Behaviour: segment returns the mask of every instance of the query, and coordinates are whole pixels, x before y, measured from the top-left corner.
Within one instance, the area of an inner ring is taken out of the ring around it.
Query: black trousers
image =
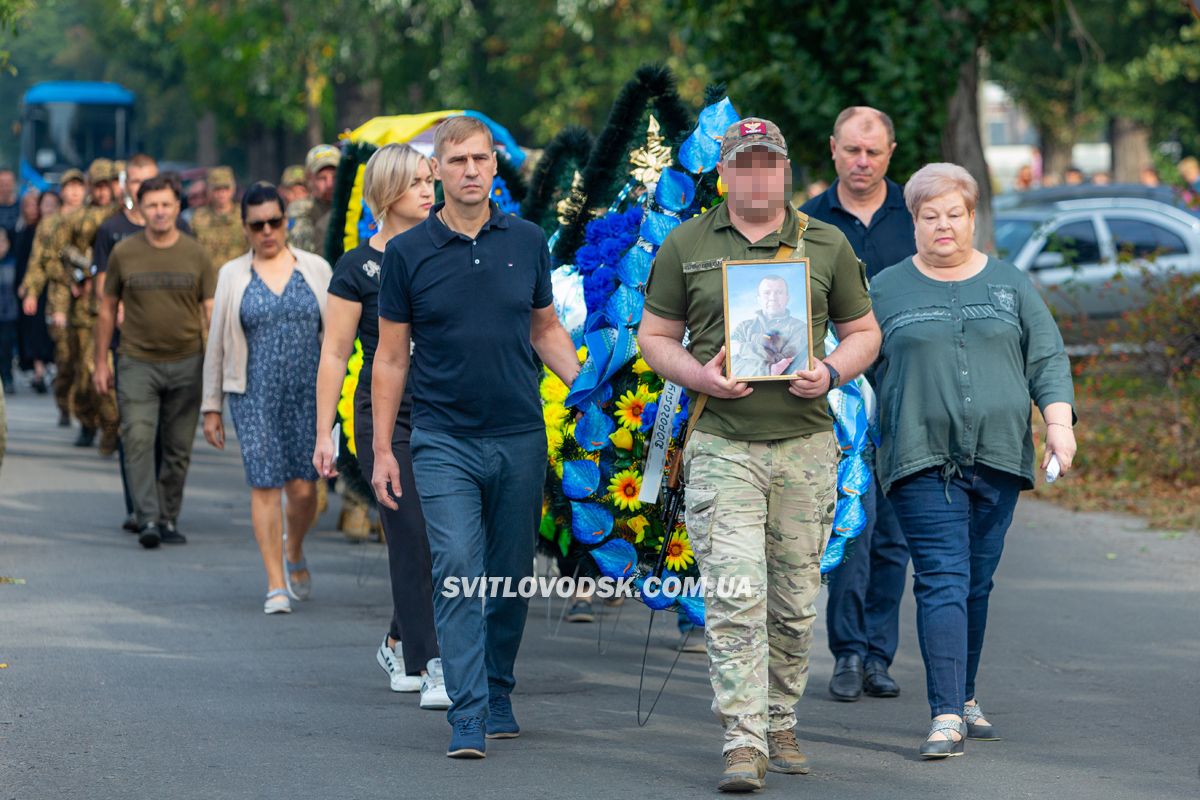
[[[401,641],[406,674],[418,675],[430,660],[439,656],[433,608],[432,563],[424,519],[414,478],[409,438],[411,431],[411,404],[404,402],[393,432],[392,449],[400,468],[402,492],[396,511],[377,506],[387,543],[393,602],[393,615],[389,635]],[[355,394],[354,435],[356,454],[364,476],[370,481],[374,463],[372,445],[373,431],[369,382],[360,381]]]

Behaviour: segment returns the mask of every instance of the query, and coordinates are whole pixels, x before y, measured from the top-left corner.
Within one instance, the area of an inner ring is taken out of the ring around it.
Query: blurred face
[[[247,207],[244,223],[245,232],[252,249],[256,255],[269,259],[279,254],[286,245],[286,216],[278,203],[272,201]]]
[[[31,223],[38,219],[40,203],[40,194],[35,190],[30,190],[21,198],[21,215],[27,223]]]
[[[434,159],[434,177],[443,181],[443,190],[448,200],[462,206],[476,206],[489,201],[492,184],[496,173],[496,160],[492,144],[484,133],[478,133],[460,142],[444,144],[444,152]]]
[[[318,200],[324,203],[331,203],[336,172],[335,168],[327,165],[310,178],[311,190],[311,195]]]
[[[113,197],[112,187],[110,182],[106,181],[92,185],[90,192],[93,205],[100,206],[106,206],[112,203]]]
[[[309,191],[307,186],[303,184],[293,184],[293,185],[281,188],[281,193],[286,201],[289,205],[297,200],[304,199],[309,197]]]
[[[0,172],[0,204],[10,205],[15,202],[16,190],[15,176],[13,172],[6,170]]]
[[[187,197],[189,208],[197,208],[207,204],[207,199],[208,192],[206,183],[203,181],[195,181],[187,188]]]
[[[852,194],[867,197],[878,191],[886,174],[896,143],[888,141],[887,131],[876,115],[870,112],[860,112],[843,123],[837,135],[830,140],[833,161],[842,186],[846,187]]]
[[[179,200],[171,189],[163,189],[154,191],[146,192],[139,203],[140,210],[145,220],[146,228],[153,232],[161,235],[169,232],[174,228],[180,211],[181,205]]]
[[[973,251],[973,241],[975,229],[974,211],[969,211],[961,192],[954,191],[929,200],[918,209],[915,220],[916,247],[919,255],[926,264],[936,267],[955,267],[965,262]]]
[[[47,193],[42,195],[38,201],[40,215],[44,217],[50,216],[58,212],[61,206],[60,198],[56,195]]]
[[[434,184],[432,171],[428,162],[422,161],[410,185],[403,195],[390,206],[387,214],[388,218],[395,219],[407,228],[427,218],[434,199]]]
[[[752,147],[734,154],[718,164],[718,170],[727,189],[727,201],[730,207],[730,213],[742,219],[752,222],[766,221],[772,219],[778,211],[784,208],[792,192],[790,162],[780,153],[761,147]]]
[[[142,166],[127,166],[125,187],[126,195],[132,200],[136,201],[138,191],[143,182],[158,175],[158,169],[157,165],[146,165]]]
[[[232,187],[215,187],[210,190],[210,202],[217,210],[223,212],[227,211],[231,208],[235,189]]]
[[[785,314],[789,299],[788,287],[785,281],[776,279],[765,279],[759,283],[758,292],[758,299],[761,311],[768,317],[779,317]]]
[[[82,203],[86,193],[86,189],[83,183],[79,181],[71,181],[60,188],[60,193],[63,205],[74,207]]]

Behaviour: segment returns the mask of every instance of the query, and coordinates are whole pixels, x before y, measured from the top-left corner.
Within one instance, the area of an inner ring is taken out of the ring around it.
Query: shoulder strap
[[[791,258],[797,249],[785,243],[781,243],[777,252],[773,258],[776,261],[785,261]],[[798,220],[798,227],[797,240],[802,239],[807,229],[810,219],[808,215],[803,212],[797,210],[796,213]]]

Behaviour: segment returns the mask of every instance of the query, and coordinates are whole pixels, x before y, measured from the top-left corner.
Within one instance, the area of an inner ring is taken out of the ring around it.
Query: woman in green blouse
[[[872,282],[871,295],[884,337],[876,373],[882,435],[877,464],[880,483],[897,514],[912,553],[920,640],[933,723],[919,754],[930,759],[963,754],[964,738],[991,740],[1000,738],[976,702],[975,686],[992,582],[1019,492],[1034,487],[1031,401],[1038,406],[1048,426],[1044,470],[1055,456],[1062,473],[1068,472],[1076,449],[1070,365],[1056,324],[1026,275],[1010,264],[991,258],[973,247],[978,186],[966,170],[954,164],[928,164],[905,185],[905,201],[914,218],[917,254],[881,272]]]

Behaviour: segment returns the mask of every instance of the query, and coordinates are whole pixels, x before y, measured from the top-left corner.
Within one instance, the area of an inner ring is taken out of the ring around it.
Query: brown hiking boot
[[[769,753],[767,769],[773,772],[789,774],[808,774],[810,770],[806,757],[800,750],[793,730],[782,730],[768,733],[767,737]]]
[[[765,775],[767,768],[767,758],[754,747],[742,746],[724,753],[726,767],[717,785],[718,790],[724,792],[750,792],[763,788]]]

